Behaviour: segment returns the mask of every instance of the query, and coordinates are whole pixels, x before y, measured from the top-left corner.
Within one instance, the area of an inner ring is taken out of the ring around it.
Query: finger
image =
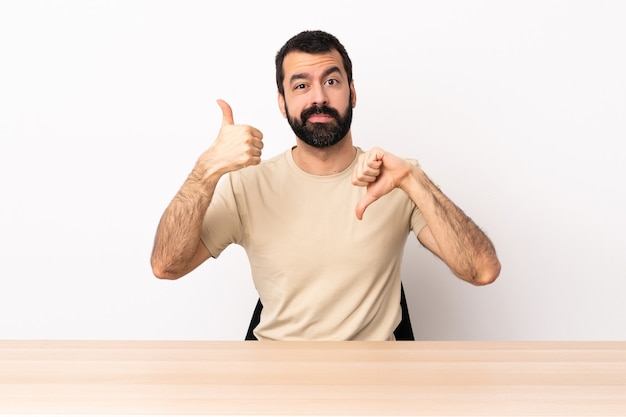
[[[375,159],[368,161],[364,168],[364,170],[371,172],[379,172],[383,162],[381,159]]]
[[[384,155],[384,151],[382,149],[378,148],[373,148],[368,154],[366,164],[371,167],[374,167],[379,168],[382,163]]]
[[[356,216],[358,220],[362,220],[363,216],[364,213],[367,207],[378,199],[379,198],[367,193],[366,193],[364,197],[357,203],[356,210]]]
[[[353,185],[358,186],[363,186],[368,185],[362,181],[361,180],[359,177],[359,169],[358,165],[353,169],[352,178],[351,180]]]
[[[222,126],[227,125],[233,125],[234,123],[233,113],[231,108],[229,104],[225,101],[218,98],[217,103],[220,107],[222,111],[223,116],[222,119]]]
[[[263,135],[261,131],[251,126],[249,132],[251,136],[262,141],[263,137]]]
[[[352,184],[355,186],[357,186],[361,187],[369,185],[369,183],[358,178],[359,177],[353,176],[352,180]]]
[[[362,186],[367,185],[370,183],[375,182],[380,174],[380,164],[378,160],[372,163],[374,166],[369,166],[364,163],[363,166],[356,166],[353,172],[352,181],[353,185]]]
[[[378,176],[372,175],[368,175],[362,174],[358,175],[355,173],[352,178],[352,184],[356,186],[366,186],[376,181],[377,177]]]
[[[360,164],[359,176],[363,179],[362,177],[376,177],[380,174],[380,170],[382,166],[383,162],[383,153],[378,149],[374,149],[369,152],[365,154]]]

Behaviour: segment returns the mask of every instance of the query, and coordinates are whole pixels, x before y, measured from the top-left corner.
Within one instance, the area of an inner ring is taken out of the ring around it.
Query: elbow
[[[183,274],[178,273],[175,271],[160,263],[156,262],[152,259],[151,264],[152,272],[155,277],[159,279],[166,280],[175,280],[183,276]]]
[[[496,258],[487,263],[487,264],[478,270],[473,276],[470,282],[476,286],[483,286],[488,285],[492,283],[497,279],[500,274],[501,269],[501,265],[498,259]]]
[[[166,280],[175,280],[179,278],[180,278],[180,276],[176,274],[174,274],[166,270],[155,268],[152,269],[152,270],[155,277],[159,279]]]
[[[483,286],[491,284],[497,279],[500,274],[501,268],[501,264],[497,258],[493,258],[474,265],[470,267],[468,264],[467,268],[456,270],[452,268],[452,272],[461,279],[475,286]]]

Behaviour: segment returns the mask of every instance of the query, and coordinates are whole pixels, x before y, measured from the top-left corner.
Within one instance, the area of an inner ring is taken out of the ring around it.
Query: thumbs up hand
[[[364,212],[369,205],[396,188],[402,188],[404,180],[409,176],[413,167],[409,162],[385,151],[379,148],[374,148],[369,151],[362,153],[359,157],[353,172],[352,183],[356,186],[362,186],[367,187],[366,193],[356,207],[356,217],[361,220]]]
[[[209,149],[200,156],[197,165],[204,167],[203,171],[215,173],[220,176],[228,172],[235,171],[250,165],[256,165],[260,163],[263,145],[263,134],[257,129],[248,125],[238,125],[234,123],[233,113],[229,104],[225,101],[220,99],[216,101],[222,111],[222,123],[217,137]]]

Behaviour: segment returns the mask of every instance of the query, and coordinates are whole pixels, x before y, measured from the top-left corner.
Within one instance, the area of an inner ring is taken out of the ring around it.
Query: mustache
[[[339,112],[337,110],[326,105],[318,106],[319,105],[314,105],[302,111],[301,116],[302,123],[306,123],[309,117],[315,114],[326,114],[332,117],[336,120],[339,120],[340,118]]]

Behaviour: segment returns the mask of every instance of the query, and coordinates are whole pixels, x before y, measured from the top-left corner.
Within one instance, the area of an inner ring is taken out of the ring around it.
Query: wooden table
[[[626,342],[267,342],[175,341],[13,341],[0,341],[0,414],[65,414],[233,415],[267,414],[276,415],[507,415],[626,416]]]

